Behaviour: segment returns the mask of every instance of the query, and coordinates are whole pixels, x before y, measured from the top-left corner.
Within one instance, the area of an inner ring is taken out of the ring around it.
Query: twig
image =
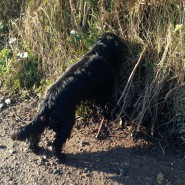
[[[76,14],[75,4],[74,4],[73,0],[69,0],[70,5],[71,13],[74,23],[75,27],[78,29],[79,29],[77,21],[75,16]]]
[[[160,81],[161,76],[160,75],[161,69],[162,71],[165,64],[166,66],[165,61],[165,60],[169,51],[169,48],[172,41],[171,35],[171,31],[169,31],[167,37],[167,42],[166,40],[167,43],[165,47],[165,49],[163,53],[162,57],[159,63],[158,62],[159,69],[156,74],[154,80],[154,82],[160,83],[157,81]]]
[[[103,124],[104,122],[104,118],[102,118],[98,131],[96,135],[96,137],[97,139],[99,135]]]
[[[160,142],[159,141],[159,145],[161,149],[163,154],[165,154],[165,151],[162,146]]]

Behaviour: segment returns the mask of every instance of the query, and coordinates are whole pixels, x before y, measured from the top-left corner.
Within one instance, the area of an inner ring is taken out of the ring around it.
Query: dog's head
[[[100,37],[97,41],[96,44],[93,49],[95,53],[99,55],[100,56],[104,57],[109,64],[113,67],[118,67],[120,60],[121,57],[123,52],[123,42],[120,37],[112,33],[106,33]]]

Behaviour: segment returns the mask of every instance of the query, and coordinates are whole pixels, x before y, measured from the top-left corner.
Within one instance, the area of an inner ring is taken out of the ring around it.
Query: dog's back
[[[112,92],[114,85],[114,76],[110,65],[106,62],[104,58],[96,55],[86,58],[84,58],[80,61],[74,65],[62,76],[49,88],[45,95],[44,99],[48,99],[48,102],[50,102],[50,105],[48,105],[50,108],[58,102],[60,102],[66,106],[68,106],[65,104],[71,104],[71,106],[78,105],[81,101],[89,99],[95,99],[99,96],[103,94],[106,96],[106,92],[110,91],[112,94]],[[60,103],[60,107],[61,109],[61,105]]]

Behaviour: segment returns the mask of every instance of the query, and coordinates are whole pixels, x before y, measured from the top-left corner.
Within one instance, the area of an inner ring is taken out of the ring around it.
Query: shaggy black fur
[[[104,107],[107,102],[110,102],[114,86],[114,81],[115,81],[113,72],[119,65],[120,59],[122,52],[122,42],[120,38],[114,34],[110,33],[107,33],[100,37],[95,45],[79,62],[75,64],[63,75],[47,90],[45,95],[39,105],[38,110],[32,122],[29,124],[16,130],[10,137],[14,140],[18,140],[23,141],[27,139],[30,143],[30,147],[35,153],[38,149],[38,145],[40,137],[43,132],[45,128],[49,128],[53,129],[56,133],[56,137],[53,144],[53,148],[56,153],[57,157],[62,160],[63,158],[61,152],[62,147],[68,138],[69,139],[72,128],[75,122],[75,113],[76,107],[81,101],[86,100],[95,100],[98,105]]]

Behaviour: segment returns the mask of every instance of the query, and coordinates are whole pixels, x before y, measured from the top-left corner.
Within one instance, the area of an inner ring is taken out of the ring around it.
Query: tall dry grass
[[[118,102],[121,106],[121,110],[120,114],[126,110],[128,106],[133,106],[134,108],[131,115],[131,118],[139,127],[145,120],[151,124],[151,133],[153,134],[156,129],[163,128],[166,134],[167,132],[170,139],[172,135],[177,134],[176,130],[184,130],[185,123],[184,122],[184,117],[185,107],[182,106],[185,95],[184,96],[185,64],[185,53],[184,49],[185,39],[185,3],[181,1],[135,1],[135,5],[131,7],[131,10],[128,14],[128,23],[126,32],[128,36],[128,40],[132,42],[141,43],[143,49],[139,55],[138,58],[128,79],[127,84],[124,89]],[[138,71],[143,69],[145,72],[143,80],[143,73],[137,75],[137,67]],[[133,98],[135,103],[131,102],[133,105],[129,105],[129,99]],[[128,98],[132,93],[133,97]],[[179,92],[181,92],[181,96],[179,96]],[[137,79],[139,75],[140,80]]]

